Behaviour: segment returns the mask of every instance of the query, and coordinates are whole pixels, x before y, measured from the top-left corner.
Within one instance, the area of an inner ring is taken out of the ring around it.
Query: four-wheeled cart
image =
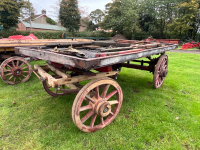
[[[86,43],[80,42],[74,43],[70,43],[63,45],[59,45],[56,47],[51,46],[31,47],[15,47],[15,53],[22,56],[27,56],[47,61],[47,65],[43,66],[34,65],[34,69],[32,69],[28,62],[23,57],[12,57],[7,59],[1,64],[0,71],[1,78],[8,84],[16,84],[20,82],[24,82],[28,80],[32,72],[40,79],[45,90],[50,96],[58,96],[70,94],[77,94],[72,107],[72,119],[76,126],[81,130],[85,132],[93,132],[102,129],[113,121],[117,115],[121,107],[123,99],[123,93],[121,87],[115,80],[121,71],[121,67],[131,68],[149,71],[153,73],[153,85],[155,89],[161,86],[168,72],[168,58],[164,51],[175,49],[178,45],[172,44],[161,45],[160,43],[131,41],[127,43],[123,43],[112,41],[98,41],[96,42]],[[83,86],[81,83],[87,80],[92,80]],[[139,59],[144,57],[149,59],[146,61]],[[151,58],[152,55],[157,56],[156,58]]]

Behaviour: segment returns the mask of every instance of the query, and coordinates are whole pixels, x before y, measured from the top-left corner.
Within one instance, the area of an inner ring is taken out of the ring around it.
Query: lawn
[[[146,71],[134,70],[123,68],[117,80],[122,88],[124,94],[123,105],[116,119],[109,125],[103,129],[93,133],[85,133],[79,130],[74,124],[71,117],[71,110],[75,95],[69,95],[53,98],[45,92],[39,79],[33,74],[27,82],[12,86],[7,84],[0,80],[0,149],[4,150],[11,149],[9,150],[45,149],[65,150],[68,149],[120,149],[186,149],[200,149],[200,85],[200,55],[196,54],[191,54],[168,52],[169,60],[169,73],[162,87],[158,89],[153,89],[153,75]],[[44,61],[31,62],[31,66],[35,63],[43,65]]]

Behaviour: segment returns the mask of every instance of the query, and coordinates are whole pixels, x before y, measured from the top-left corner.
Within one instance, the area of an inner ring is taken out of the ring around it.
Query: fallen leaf
[[[126,120],[127,119],[129,119],[131,118],[127,115],[125,115]]]
[[[177,117],[175,118],[178,120],[181,118]]]
[[[133,127],[137,126],[139,124],[134,124]]]
[[[129,112],[133,112],[133,109],[129,109]]]

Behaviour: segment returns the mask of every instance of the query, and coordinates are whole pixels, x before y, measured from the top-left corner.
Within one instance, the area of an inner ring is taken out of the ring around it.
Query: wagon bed
[[[44,90],[50,95],[54,97],[70,94],[77,94],[73,103],[72,110],[72,119],[76,126],[81,130],[85,132],[93,132],[101,129],[110,124],[118,114],[123,102],[123,93],[121,87],[116,81],[117,77],[120,73],[122,67],[144,70],[151,72],[153,75],[153,87],[157,89],[162,85],[168,73],[168,58],[165,52],[174,49],[179,45],[175,44],[169,44],[163,45],[160,43],[155,43],[139,41],[125,41],[128,43],[109,41],[102,42],[93,42],[61,43],[56,45],[52,43],[45,46],[23,47],[15,47],[15,53],[24,57],[30,57],[32,58],[46,60],[47,64],[43,66],[34,65],[34,69],[32,69],[28,61],[21,57],[10,57],[3,62],[0,67],[0,73],[2,80],[9,84],[16,84],[21,82],[25,82],[30,78],[32,71],[41,80]],[[84,86],[80,84],[81,81],[85,81],[87,80],[92,80]],[[148,58],[146,60],[138,59],[144,57]]]
[[[147,57],[152,55],[164,53],[166,51],[172,50],[178,47],[178,45],[176,44],[165,44],[164,46],[155,48],[147,49],[142,49],[140,48],[136,49],[132,49],[120,51],[106,52],[101,52],[97,50],[92,50],[78,49],[81,51],[86,54],[87,58],[81,58],[76,56],[66,55],[58,53],[53,52],[53,48],[47,47],[17,47],[15,48],[15,52],[16,54],[28,56],[44,60],[53,61],[53,62],[62,64],[81,69],[89,70],[99,68],[116,64],[133,60],[144,57]]]

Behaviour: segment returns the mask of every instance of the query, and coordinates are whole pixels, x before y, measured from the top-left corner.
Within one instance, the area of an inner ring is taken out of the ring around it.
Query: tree
[[[38,13],[37,12],[35,8],[34,8],[32,3],[28,1],[24,1],[23,4],[23,5],[20,10],[20,20],[24,20],[26,18],[31,17],[31,19],[34,19],[34,15]]]
[[[177,13],[173,20],[172,24],[169,26],[172,31],[172,34],[178,34],[181,38],[183,34],[187,35],[191,38],[194,39],[198,30],[199,26],[199,6],[200,0],[189,0],[191,1],[186,0],[185,1],[178,4],[175,8],[177,9]]]
[[[1,0],[0,3],[0,25],[4,25],[2,26],[6,29],[8,29],[12,27],[17,27],[18,23],[18,20],[20,16],[20,10],[23,6],[24,5],[24,1],[22,0]]]
[[[74,31],[78,31],[80,27],[79,28],[80,22],[80,18],[81,18],[78,8],[78,4],[77,0],[62,0],[60,5],[59,18],[60,22],[61,20],[61,25],[67,28],[69,31],[74,33]]]
[[[107,14],[101,24],[102,28],[107,29],[112,29],[114,33],[115,32],[122,34],[132,34],[138,27],[138,16],[139,18],[138,11],[138,4],[139,4],[137,0],[134,1],[130,0],[116,0],[112,2],[114,3],[108,4],[106,5],[108,10]]]
[[[87,30],[90,31],[94,31],[96,27],[97,29],[98,27],[98,25],[96,25],[91,21],[89,17],[85,17],[80,20],[87,26]]]
[[[90,13],[91,22],[92,21],[97,25],[101,22],[102,22],[104,15],[103,11],[99,9],[97,9],[93,11]]]

